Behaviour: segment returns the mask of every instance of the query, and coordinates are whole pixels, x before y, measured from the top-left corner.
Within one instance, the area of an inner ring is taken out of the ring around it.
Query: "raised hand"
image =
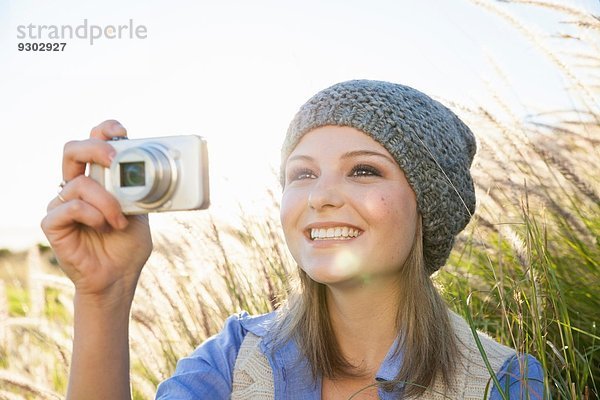
[[[119,296],[132,300],[138,277],[152,249],[152,243],[147,216],[124,216],[117,200],[98,183],[84,174],[86,163],[96,163],[108,168],[114,155],[114,149],[105,141],[117,136],[126,136],[127,132],[121,124],[114,120],[107,120],[92,129],[89,139],[69,142],[64,147],[62,168],[64,183],[62,191],[48,204],[47,213],[42,222],[42,228],[50,243],[63,270],[74,283],[79,296],[94,296],[119,301]]]

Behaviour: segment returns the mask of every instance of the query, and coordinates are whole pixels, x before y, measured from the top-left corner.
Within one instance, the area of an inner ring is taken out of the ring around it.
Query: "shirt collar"
[[[270,313],[264,314],[256,316],[245,315],[240,319],[240,323],[243,328],[257,336],[263,338],[266,336],[274,322],[276,317],[276,312],[272,312]]]
[[[397,383],[393,382],[397,377],[403,363],[403,350],[400,344],[401,340],[401,336],[398,336],[390,348],[376,375],[376,380],[381,383],[383,383],[382,388],[387,393],[400,393],[404,387],[404,382],[399,382]],[[385,382],[391,382],[386,385]]]

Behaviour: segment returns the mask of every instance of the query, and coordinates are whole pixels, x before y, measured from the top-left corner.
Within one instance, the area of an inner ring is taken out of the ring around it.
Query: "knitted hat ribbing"
[[[427,272],[431,274],[444,265],[450,253],[456,235],[466,226],[475,210],[475,193],[469,169],[476,151],[476,145],[473,133],[454,113],[440,103],[411,87],[379,81],[355,80],[337,84],[318,93],[303,105],[292,120],[282,147],[281,182],[285,183],[285,165],[288,157],[303,135],[315,128],[327,125],[350,126],[362,131],[380,143],[396,160],[416,194],[418,208],[422,216],[424,255]]]

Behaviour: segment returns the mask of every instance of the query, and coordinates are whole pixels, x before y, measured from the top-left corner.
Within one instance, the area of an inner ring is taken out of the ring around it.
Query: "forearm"
[[[75,312],[73,353],[71,365],[67,398],[73,400],[84,399],[88,400],[99,399],[131,399],[129,372],[129,325],[130,301],[110,302],[99,302],[75,295]]]

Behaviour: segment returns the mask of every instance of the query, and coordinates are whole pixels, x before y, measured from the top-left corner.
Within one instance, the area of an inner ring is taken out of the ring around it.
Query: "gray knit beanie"
[[[396,160],[416,194],[418,208],[422,216],[423,226],[424,257],[427,271],[430,275],[444,265],[450,253],[456,235],[466,226],[475,210],[475,193],[469,169],[476,151],[476,143],[473,133],[454,113],[440,103],[411,87],[380,81],[354,80],[337,84],[318,93],[303,105],[292,120],[282,147],[281,184],[285,184],[285,165],[289,155],[304,135],[311,130],[326,125],[349,126],[364,132],[382,145]]]

